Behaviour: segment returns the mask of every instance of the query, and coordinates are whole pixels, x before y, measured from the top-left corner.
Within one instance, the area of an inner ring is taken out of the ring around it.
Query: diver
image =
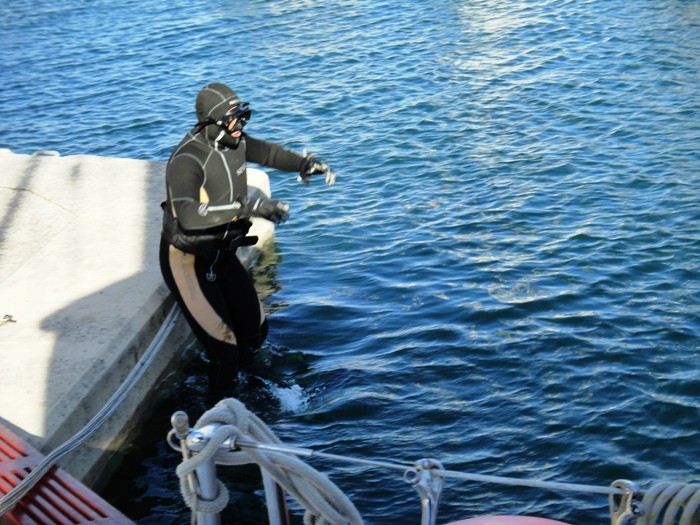
[[[250,276],[236,255],[237,247],[256,243],[257,237],[247,237],[252,217],[260,217],[278,224],[288,219],[290,209],[288,203],[263,197],[249,198],[246,163],[251,162],[283,171],[298,172],[300,181],[309,182],[310,176],[323,174],[328,185],[335,184],[335,175],[330,166],[313,155],[302,155],[280,145],[254,138],[243,131],[253,112],[230,87],[221,83],[212,83],[205,86],[196,97],[195,110],[198,121],[173,151],[166,166],[166,200],[162,205],[164,213],[159,255],[161,274],[209,359],[209,391],[218,395],[230,393],[235,385],[239,370],[244,370],[266,338],[268,322]]]

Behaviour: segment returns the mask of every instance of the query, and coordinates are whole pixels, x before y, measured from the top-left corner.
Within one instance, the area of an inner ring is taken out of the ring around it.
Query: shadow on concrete
[[[157,256],[164,188],[162,163],[85,156],[15,155],[2,149],[0,157],[0,219],[0,316],[9,315],[12,319],[0,327],[1,352],[9,366],[0,373],[0,420],[45,454],[73,436],[104,406],[145,352],[174,303],[161,278]],[[106,451],[116,450],[147,403],[149,390],[178,364],[173,357],[192,335],[181,318],[182,329],[172,333],[173,345],[165,345],[149,371],[89,444],[61,462],[67,471],[89,483],[99,474]]]

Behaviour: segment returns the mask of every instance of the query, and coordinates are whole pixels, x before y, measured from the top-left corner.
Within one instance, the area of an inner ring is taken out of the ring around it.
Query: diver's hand
[[[300,167],[299,180],[305,183],[309,183],[309,180],[312,175],[324,174],[325,178],[326,185],[333,185],[336,179],[336,175],[330,166],[326,163],[315,157],[314,153],[305,156]]]
[[[261,198],[248,200],[244,205],[245,210],[251,217],[260,217],[271,221],[276,224],[284,223],[289,218],[290,206],[286,203],[280,200]]]

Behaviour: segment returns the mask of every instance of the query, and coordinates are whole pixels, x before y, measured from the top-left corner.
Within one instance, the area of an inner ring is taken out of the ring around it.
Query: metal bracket
[[[623,494],[610,494],[609,498],[611,522],[611,525],[627,525],[637,520],[643,513],[638,501],[638,497],[640,494],[640,489],[637,484],[630,481],[621,479],[613,482],[610,487],[621,489]]]
[[[421,459],[415,463],[414,468],[404,471],[404,479],[407,483],[411,484],[418,493],[421,499],[421,506],[422,512],[421,525],[435,525],[437,522],[437,513],[439,500],[444,484],[444,478],[439,475],[435,475],[434,471],[443,469],[442,465],[439,461],[431,459]]]

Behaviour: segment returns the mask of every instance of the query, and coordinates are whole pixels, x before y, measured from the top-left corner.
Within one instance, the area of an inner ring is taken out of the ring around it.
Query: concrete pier
[[[159,204],[164,198],[164,163],[80,155],[63,157],[52,151],[25,155],[0,148],[0,402],[0,421],[46,455],[81,430],[99,412],[148,349],[152,349],[147,370],[114,414],[87,443],[59,463],[65,470],[91,487],[114,451],[118,449],[146,405],[155,386],[177,367],[192,335],[162,280],[158,264],[158,246],[162,214]],[[251,234],[259,237],[258,245],[240,250],[239,256],[248,267],[256,261],[265,244],[273,239],[274,229],[270,221],[255,220]],[[269,182],[264,171],[249,169],[249,184],[269,196]],[[159,329],[168,315],[176,316],[161,345],[152,343]]]

